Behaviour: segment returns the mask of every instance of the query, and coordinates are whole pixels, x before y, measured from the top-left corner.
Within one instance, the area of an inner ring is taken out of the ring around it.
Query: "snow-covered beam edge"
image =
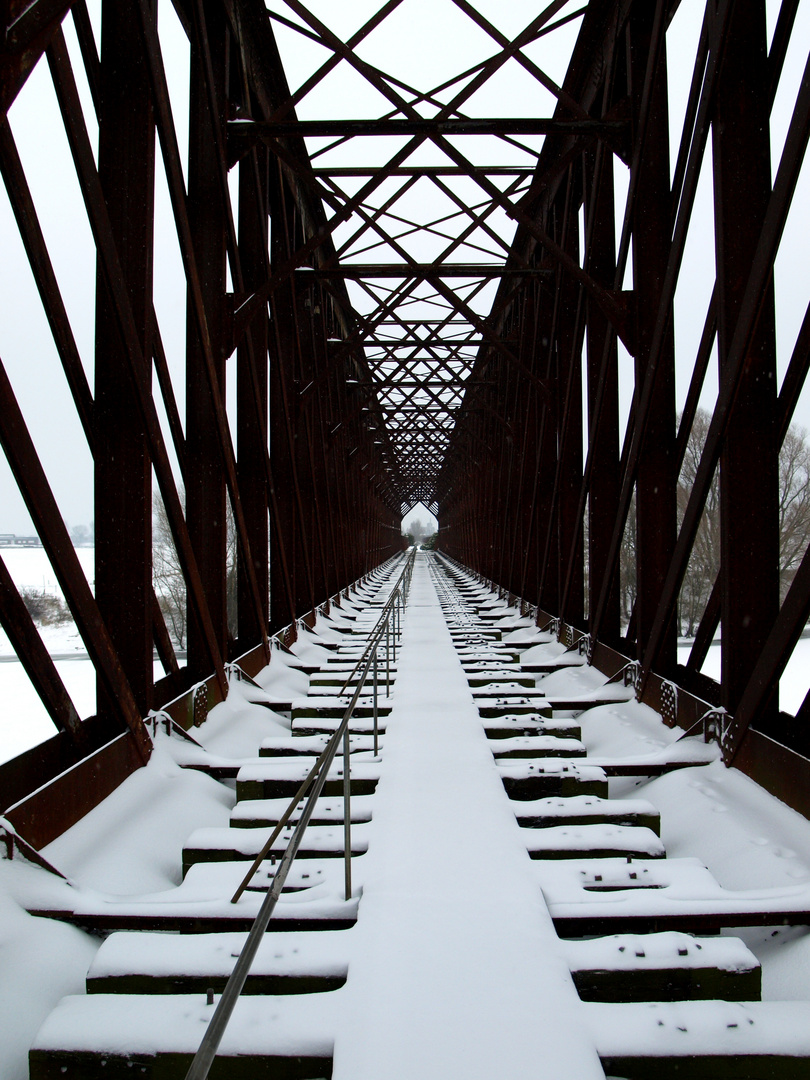
[[[723,747],[723,735],[731,719],[720,707],[678,684],[651,673],[643,687],[639,687],[636,674],[640,666],[637,662],[599,641],[594,641],[577,627],[570,626],[552,614],[536,607],[440,551],[439,556],[457,569],[497,592],[500,597],[534,618],[538,626],[552,633],[572,651],[579,651],[587,656],[587,662],[607,676],[610,681],[621,679],[635,686],[637,699],[659,713],[663,723],[670,727],[678,726],[694,734],[702,732],[707,741],[716,741]],[[750,726],[743,736],[732,765],[788,806],[810,819],[810,759]],[[718,685],[711,680],[704,678],[707,689]]]
[[[101,802],[143,764],[130,731],[105,737],[103,731],[90,733],[86,754],[75,756],[62,731],[47,741],[0,766],[0,790],[5,794],[0,810],[27,844],[37,851],[67,830]],[[194,685],[156,711],[159,716],[166,716],[185,731],[204,721],[209,711],[223,699],[217,678],[213,673],[209,678]],[[299,622],[312,630],[333,606],[340,608],[342,599],[346,599],[369,579],[390,567],[397,557],[386,561],[302,617]],[[252,679],[265,665],[263,647],[258,646],[232,661],[232,665]],[[285,650],[296,641],[298,624],[290,624],[271,638],[275,648]]]

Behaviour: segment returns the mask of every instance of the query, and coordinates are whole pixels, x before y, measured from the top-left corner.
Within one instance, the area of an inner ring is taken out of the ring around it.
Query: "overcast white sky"
[[[73,526],[93,519],[91,464],[4,191],[0,186],[0,295],[3,299],[0,323],[0,351],[66,521]],[[9,114],[78,345],[92,388],[95,264],[90,234],[45,63],[39,65]],[[448,0],[405,0],[401,8],[360,50],[377,64],[423,90],[494,51],[491,41]],[[710,157],[706,157],[696,213],[675,304],[679,403],[683,401],[713,279]],[[810,279],[805,266],[810,209],[810,170],[805,167],[776,268],[777,324],[780,378],[784,372],[810,293]],[[158,167],[155,304],[182,411],[185,304],[181,268],[161,171]],[[300,117],[381,115],[389,106],[343,63],[299,109]],[[546,108],[545,92],[515,63],[487,88],[468,106],[472,115],[530,115]],[[702,15],[703,0],[684,0],[669,33],[672,129],[679,129],[691,72],[690,62]],[[810,0],[801,0],[792,46],[772,119],[773,162],[778,160],[810,39]],[[161,4],[161,27],[181,148],[188,142],[184,124],[187,76],[187,49],[170,4]],[[376,0],[311,0],[310,6],[337,34],[347,37],[379,6]],[[324,51],[283,28],[278,34],[291,85],[296,85],[324,60]],[[537,0],[478,0],[477,6],[502,31],[512,37],[538,13]],[[30,533],[31,524],[4,460],[0,458],[0,532]],[[535,57],[561,82],[575,30],[533,46]],[[620,360],[624,414],[632,389],[630,358]],[[712,367],[702,402],[710,409],[717,387]],[[810,428],[810,398],[805,394],[796,419]],[[626,169],[616,164],[617,191],[626,189]],[[91,137],[96,138],[87,92],[83,91]],[[383,161],[395,151],[393,139],[378,149]],[[89,0],[91,15],[97,22],[100,0]],[[772,29],[778,4],[773,0],[769,16]],[[275,9],[290,14],[282,0],[274,0]],[[70,17],[65,24],[69,45],[73,37]]]

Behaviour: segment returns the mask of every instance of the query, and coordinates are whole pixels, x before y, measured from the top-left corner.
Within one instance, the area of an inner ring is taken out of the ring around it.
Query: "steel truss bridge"
[[[51,740],[0,769],[17,828],[37,848],[61,832],[150,756],[143,716],[173,700],[183,718],[226,693],[226,665],[239,656],[249,674],[268,660],[273,634],[287,642],[352,583],[401,549],[400,518],[421,501],[439,518],[439,549],[496,586],[606,673],[629,670],[639,698],[685,729],[707,717],[725,757],[805,814],[810,808],[807,760],[810,694],[794,716],[780,710],[777,685],[810,613],[810,550],[801,555],[780,593],[779,448],[801,408],[810,355],[807,269],[779,262],[803,220],[800,195],[810,122],[810,79],[800,0],[597,0],[502,7],[476,2],[347,4],[229,0],[148,0],[6,0],[0,7],[0,167],[8,206],[2,260],[36,287],[33,309],[5,304],[0,373],[0,437],[11,472],[98,673],[98,714],[80,718],[1,559],[0,619],[58,731]],[[91,593],[71,543],[37,404],[59,392],[64,433],[58,453],[92,478],[95,510],[95,590]],[[719,561],[686,663],[676,653],[683,583],[719,469]],[[187,662],[180,663],[153,580],[153,499],[159,495],[188,601]],[[690,487],[678,482],[700,404],[710,415]],[[720,628],[723,677],[712,681],[700,669]],[[70,262],[56,233],[67,221],[83,237]],[[783,331],[781,306],[788,277],[793,331]],[[619,599],[631,580],[631,611]]]

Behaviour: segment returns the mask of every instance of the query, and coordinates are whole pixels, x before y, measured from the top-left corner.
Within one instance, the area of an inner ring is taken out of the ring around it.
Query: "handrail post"
[[[391,666],[390,657],[390,617],[386,623],[386,697],[390,696],[390,670]]]
[[[378,649],[375,645],[373,661],[373,723],[374,745],[374,753],[375,759],[378,755],[378,661],[377,657],[378,653]]]
[[[351,898],[352,892],[351,857],[351,805],[350,782],[350,739],[349,726],[347,723],[344,735],[344,767],[343,790],[344,812],[344,859],[345,897],[347,901]]]
[[[392,657],[394,665],[396,665],[397,659],[397,616],[399,597],[398,591],[394,598],[394,603],[392,609],[391,619],[392,623],[391,631],[392,643]]]
[[[350,702],[339,725],[307,775],[243,880],[231,902],[236,903],[302,798],[307,797],[295,828],[268,890],[186,1076],[186,1080],[206,1080],[234,1006],[241,993],[257,951],[315,808],[327,780],[328,772],[343,737],[344,768],[343,787],[344,803],[345,897],[348,902],[352,895],[351,862],[351,841],[350,744],[349,723],[372,665],[374,672],[374,740],[375,758],[378,752],[378,659],[384,621],[386,633],[386,697],[390,694],[392,618],[401,636],[401,618],[413,563],[411,559],[371,636],[371,654],[367,649],[341,692],[342,696],[356,672],[362,670]]]

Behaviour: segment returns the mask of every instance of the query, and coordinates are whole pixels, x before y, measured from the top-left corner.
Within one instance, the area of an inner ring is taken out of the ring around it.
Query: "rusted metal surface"
[[[99,673],[101,725],[127,722],[144,758],[150,749],[140,716],[170,698],[182,724],[193,720],[192,686],[207,684],[209,706],[227,694],[226,662],[240,654],[251,669],[271,655],[270,634],[292,643],[299,624],[400,548],[400,516],[420,501],[440,518],[439,544],[572,643],[586,634],[591,659],[607,671],[631,662],[639,695],[677,723],[695,722],[698,707],[727,708],[723,750],[754,774],[761,753],[771,789],[796,787],[794,761],[768,749],[777,739],[802,747],[801,724],[781,715],[775,687],[807,618],[809,590],[803,562],[780,603],[776,486],[779,449],[801,410],[810,357],[810,309],[804,296],[790,355],[774,330],[774,267],[802,169],[810,128],[810,68],[794,86],[799,0],[783,0],[768,44],[764,0],[716,0],[699,12],[666,0],[594,0],[586,6],[555,0],[510,35],[468,0],[455,0],[451,11],[484,47],[465,70],[431,86],[375,57],[376,32],[401,15],[401,0],[380,3],[346,36],[301,0],[190,0],[169,10],[190,62],[190,94],[177,94],[152,0],[101,3],[101,30],[83,2],[9,0],[0,7],[0,170],[61,374],[93,460],[97,541],[96,600],[89,593],[11,381],[3,377],[3,441],[16,479]],[[96,337],[92,380],[79,327],[15,122],[15,101],[38,62],[48,65],[96,258],[96,308],[81,315]],[[682,586],[719,462],[722,563],[686,666],[675,654]],[[151,579],[153,474],[162,499],[184,587],[189,660],[180,662]],[[76,718],[13,588],[4,588],[2,615],[51,716],[77,738],[95,727]],[[686,252],[701,228],[699,178],[711,171],[712,292],[689,313],[697,329],[695,355],[685,355],[678,329]],[[155,294],[154,265],[164,252],[156,193],[163,177],[185,308],[185,334],[176,332]],[[679,477],[700,404],[708,399],[716,348],[720,386],[691,490],[679,490]],[[348,70],[374,103],[355,116],[323,113],[331,76]],[[285,71],[299,38],[321,53],[295,90]],[[576,36],[564,79],[552,78],[539,58],[546,43],[568,49]],[[719,625],[724,667],[718,686],[699,672]],[[695,19],[689,54],[667,55],[682,20]],[[497,88],[518,69],[520,107]],[[769,174],[772,134],[779,124],[788,134]],[[789,82],[791,120],[771,116]],[[155,646],[167,675],[155,684],[151,666]],[[542,104],[523,115],[528,86]]]
[[[151,753],[151,742],[143,724],[138,707],[107,627],[93,596],[29,434],[5,370],[0,361],[0,442],[70,609],[100,678],[115,707],[116,718],[131,729],[142,762],[147,762]],[[29,662],[37,662],[29,653]]]
[[[771,793],[810,819],[810,759],[787,747],[763,733],[749,729],[741,741],[739,750],[733,765],[742,771]]]
[[[143,764],[139,749],[132,733],[126,732],[57,776],[46,786],[35,790],[6,811],[5,815],[28,844],[38,850],[46,845],[83,817]]]
[[[779,608],[778,442],[775,319],[773,287],[766,286],[760,300],[756,326],[748,345],[720,457],[722,673],[723,706],[734,714]],[[712,145],[714,176],[719,368],[721,385],[733,372],[728,363],[732,340],[744,298],[747,269],[751,265],[771,191],[766,10],[761,0],[736,3],[729,22],[723,72],[716,98]],[[761,702],[759,718],[761,725],[778,713],[778,693]],[[751,502],[757,504],[757,528],[749,528]],[[741,589],[737,584],[756,578],[756,588]]]
[[[105,510],[97,516],[95,531],[95,596],[142,716],[152,707],[152,655],[153,631],[151,523],[152,491],[149,450],[126,369],[125,346],[121,340],[103,269],[99,266],[96,293],[95,395],[93,408],[95,504]],[[100,83],[99,176],[127,290],[138,332],[145,384],[150,387],[153,323],[154,120],[147,70],[142,54],[130,47],[138,25],[131,5],[118,5],[105,11],[102,37]],[[102,714],[115,709],[100,682],[97,709]]]
[[[0,115],[3,119],[56,32],[63,17],[71,6],[71,0],[41,0],[33,4],[26,0],[9,0],[2,7],[3,24],[0,28],[2,39],[0,43]]]

